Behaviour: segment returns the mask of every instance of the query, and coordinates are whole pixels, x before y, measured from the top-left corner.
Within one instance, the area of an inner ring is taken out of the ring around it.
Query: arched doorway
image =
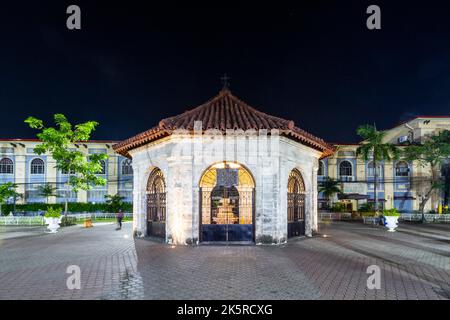
[[[288,238],[290,238],[305,235],[305,192],[306,194],[305,185],[301,174],[298,169],[293,169],[290,173],[288,180],[288,191],[287,198],[288,204],[287,208],[288,234]]]
[[[156,237],[165,238],[166,234],[165,228],[166,216],[166,197],[165,182],[163,174],[159,168],[154,168],[150,174],[147,185],[147,235]]]
[[[211,242],[215,241],[224,242],[254,242],[254,193],[255,185],[254,180],[249,171],[239,164],[232,162],[222,162],[209,167],[203,174],[200,181],[200,241],[205,242]]]

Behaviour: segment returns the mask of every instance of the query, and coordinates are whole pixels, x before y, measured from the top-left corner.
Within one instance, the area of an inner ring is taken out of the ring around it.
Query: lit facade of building
[[[38,186],[49,184],[57,188],[58,197],[49,197],[48,202],[53,203],[64,202],[66,196],[69,202],[81,202],[100,203],[105,201],[105,195],[111,195],[120,194],[127,203],[132,201],[133,174],[131,160],[116,154],[112,148],[114,141],[90,141],[73,145],[73,149],[77,149],[87,155],[97,153],[107,153],[108,159],[103,162],[103,170],[99,175],[107,180],[106,186],[97,186],[88,191],[81,190],[75,193],[65,188],[70,175],[66,172],[58,171],[55,167],[56,163],[49,154],[38,155],[34,153],[33,148],[40,143],[37,139],[0,139],[0,183],[12,182],[17,184],[17,192],[23,195],[21,199],[17,199],[17,203],[31,203],[48,201],[39,193]]]
[[[359,144],[335,144],[336,150],[333,155],[320,161],[318,176],[319,183],[328,177],[341,181],[341,186],[344,196],[334,196],[333,202],[339,201],[347,205],[348,211],[356,211],[358,203],[360,205],[368,201],[373,203],[374,195],[374,166],[372,161],[365,161],[355,155]],[[429,185],[429,180],[431,176],[431,167],[420,167],[417,163],[409,163],[400,159],[393,162],[383,162],[378,169],[379,174],[378,195],[380,206],[387,209],[395,207],[400,211],[407,212],[418,210],[421,197],[424,193],[425,188]],[[444,130],[450,130],[450,117],[417,117],[386,131],[385,141],[397,145],[401,148],[411,142],[419,142],[424,138]],[[443,175],[446,182],[446,189],[442,192],[436,192],[428,202],[425,208],[426,212],[433,210],[440,204],[448,204],[450,195],[450,179],[450,158],[439,171]],[[325,208],[327,200],[322,194],[319,194],[319,208]],[[355,200],[351,198],[363,198],[360,196],[368,196],[368,200]]]

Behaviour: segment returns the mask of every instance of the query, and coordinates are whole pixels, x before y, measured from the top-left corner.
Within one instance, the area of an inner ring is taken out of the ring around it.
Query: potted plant
[[[61,208],[55,208],[49,207],[45,213],[44,216],[45,224],[48,224],[49,233],[56,233],[58,228],[60,227],[61,219]]]
[[[386,228],[387,226],[389,232],[394,232],[398,225],[398,219],[400,216],[396,208],[394,208],[387,210],[383,210],[383,216],[385,217],[386,223]]]

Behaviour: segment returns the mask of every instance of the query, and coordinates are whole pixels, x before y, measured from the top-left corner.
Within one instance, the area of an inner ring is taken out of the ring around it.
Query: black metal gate
[[[148,181],[147,190],[147,235],[155,237],[164,238],[165,240],[166,234],[166,200],[165,183],[164,178],[161,171],[156,168],[151,173]]]
[[[298,170],[294,169],[291,173],[289,177],[288,184],[288,192],[287,196],[288,206],[288,238],[303,236],[305,233],[305,188],[303,180],[301,175]]]
[[[305,223],[304,214],[305,204],[304,206],[305,199],[305,195],[303,194],[288,193],[288,238],[305,235]]]
[[[199,236],[201,242],[254,242],[255,237],[254,218],[254,199],[254,180],[248,171],[241,166],[235,163],[228,163],[224,161],[223,164],[217,164],[207,169],[201,178],[200,187],[200,232]]]
[[[254,242],[254,209],[253,205],[254,201],[254,190],[244,192],[250,193],[245,196],[251,197],[250,207],[246,207],[246,204],[241,203],[240,195],[236,187],[215,187],[210,193],[210,214],[208,220],[200,220],[200,225],[201,231],[200,235],[203,242]],[[251,217],[242,217],[243,211],[251,212]],[[202,189],[200,191],[200,199],[204,198]],[[202,202],[199,207],[202,208]]]

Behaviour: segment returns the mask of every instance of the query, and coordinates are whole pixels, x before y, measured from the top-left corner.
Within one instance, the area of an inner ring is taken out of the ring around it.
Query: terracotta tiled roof
[[[193,131],[195,121],[202,121],[202,130],[215,129],[223,131],[230,129],[256,130],[265,129],[269,131],[272,129],[277,129],[281,132],[279,133],[320,151],[326,156],[333,152],[333,147],[322,140],[303,130],[295,126],[293,121],[280,118],[263,113],[250,106],[235,96],[227,89],[223,89],[217,96],[203,104],[193,109],[176,116],[161,120],[158,125],[150,129],[113,146],[115,151],[125,156],[129,156],[128,151],[171,134],[174,130],[181,129]]]

